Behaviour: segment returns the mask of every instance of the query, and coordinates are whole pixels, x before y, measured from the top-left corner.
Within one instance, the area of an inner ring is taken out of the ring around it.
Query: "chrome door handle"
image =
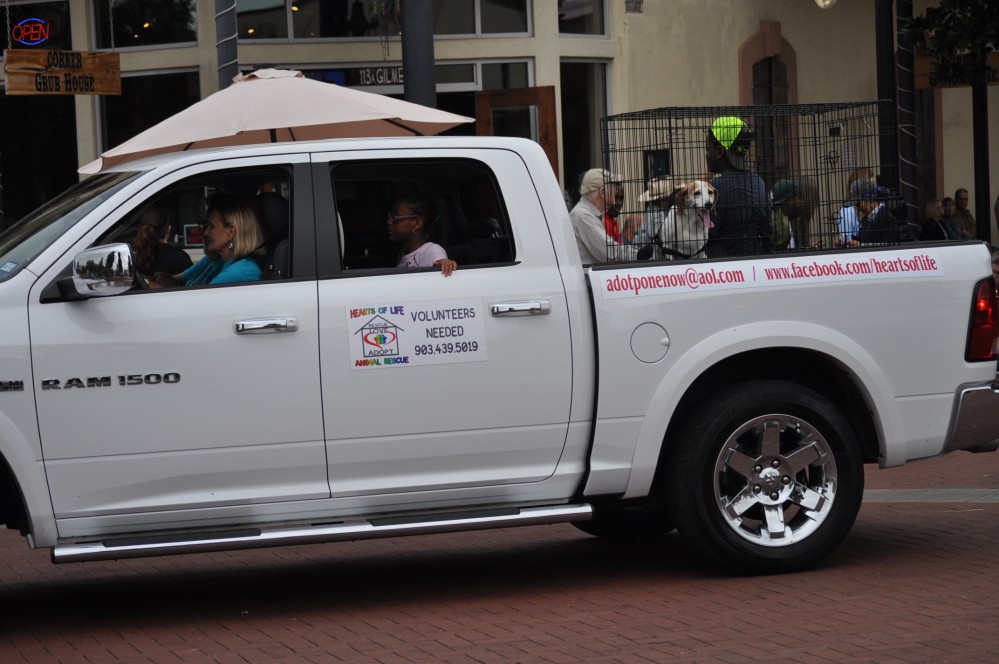
[[[532,301],[522,301],[494,303],[490,305],[490,315],[495,317],[506,316],[523,316],[546,315],[550,314],[551,310],[551,303],[547,300],[534,300]]]
[[[288,332],[294,332],[298,330],[298,319],[294,317],[281,317],[277,318],[270,318],[239,321],[233,323],[233,327],[234,333],[238,335],[249,334],[264,334]]]

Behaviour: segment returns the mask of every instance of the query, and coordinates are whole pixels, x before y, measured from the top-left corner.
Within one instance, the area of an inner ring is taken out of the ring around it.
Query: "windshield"
[[[117,191],[135,176],[135,172],[101,174],[87,179],[68,189],[54,199],[29,214],[0,235],[0,282],[6,281],[33,260],[53,242],[87,214]]]

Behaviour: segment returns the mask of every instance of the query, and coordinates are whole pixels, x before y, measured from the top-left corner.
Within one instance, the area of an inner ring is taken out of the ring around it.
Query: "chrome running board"
[[[451,512],[446,514],[431,514],[381,517],[368,520],[279,528],[264,528],[246,527],[185,534],[124,537],[53,547],[51,554],[53,563],[62,563],[172,555],[178,554],[333,542],[532,525],[584,521],[592,517],[592,506],[584,504],[523,508],[501,508]]]

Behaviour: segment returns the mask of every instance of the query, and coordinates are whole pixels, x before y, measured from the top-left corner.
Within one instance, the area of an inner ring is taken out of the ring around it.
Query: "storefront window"
[[[456,3],[452,0],[432,0],[433,24],[434,35],[458,35],[475,34],[475,3],[464,1]]]
[[[200,100],[199,78],[197,71],[179,73],[122,77],[122,95],[102,97],[103,151],[120,144],[152,126],[190,106]]]
[[[69,3],[62,0],[55,2],[36,2],[17,4],[11,3],[6,7],[10,17],[7,23],[9,48],[56,50],[72,50]]]
[[[470,63],[465,64],[435,65],[435,79],[438,86],[445,84],[474,84],[475,80],[475,65]]]
[[[481,33],[486,34],[519,34],[528,32],[528,5],[527,0],[480,0],[481,20]]]
[[[291,7],[294,39],[397,36],[399,33],[399,18],[397,0],[292,0]]]
[[[153,2],[142,0],[93,0],[97,47],[103,49],[197,42],[196,0],[160,0]]]
[[[238,38],[242,40],[255,39],[286,39],[288,35],[288,24],[287,9],[285,0],[236,0],[237,24]],[[300,3],[296,0],[295,5]]]
[[[292,39],[398,37],[401,31],[400,0],[237,0],[239,39],[287,39],[290,19]],[[438,36],[457,36],[483,34],[523,34],[528,32],[528,17],[530,13],[530,0],[432,0],[431,7],[434,34]]]
[[[559,0],[559,34],[586,35],[605,35],[604,6],[604,0]]]
[[[351,35],[352,29],[356,28],[359,36],[366,35],[368,26],[367,21],[363,16],[363,3],[355,2],[354,5],[362,5],[353,9],[353,14],[348,14],[348,2],[344,0],[333,2],[326,0],[293,0],[292,7],[293,34],[295,39],[312,39],[326,37],[346,37]],[[356,27],[351,21],[357,20]],[[247,36],[241,31],[241,37]]]
[[[481,64],[482,76],[482,90],[512,89],[530,87],[528,62],[506,62],[504,63],[485,63]]]

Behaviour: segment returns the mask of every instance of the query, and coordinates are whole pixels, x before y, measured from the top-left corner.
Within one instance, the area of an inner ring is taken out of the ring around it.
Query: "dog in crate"
[[[709,213],[717,203],[715,188],[707,181],[699,179],[675,187],[668,193],[662,181],[654,181],[639,200],[651,203],[652,228],[650,235],[651,245],[639,253],[639,258],[678,259],[705,257],[704,250],[708,240],[708,230],[714,226]]]

